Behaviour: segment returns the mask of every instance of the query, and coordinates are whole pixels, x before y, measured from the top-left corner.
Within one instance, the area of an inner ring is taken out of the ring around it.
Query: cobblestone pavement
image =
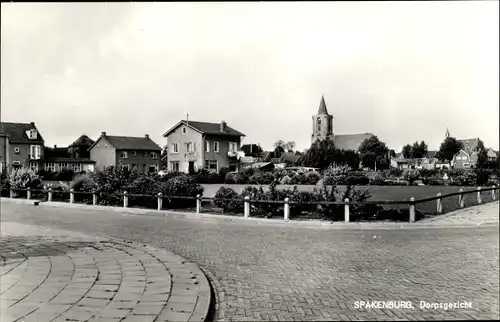
[[[167,249],[197,263],[211,279],[215,287],[218,304],[216,318],[220,320],[342,320],[499,319],[499,224],[450,228],[406,229],[331,229],[320,227],[301,227],[297,225],[266,225],[251,221],[230,221],[223,218],[212,218],[169,214],[164,217],[120,213],[116,211],[31,206],[2,201],[2,221],[27,223],[132,240]],[[376,300],[412,301],[411,309],[357,308],[355,302]],[[420,301],[441,302],[470,301],[472,308],[433,309],[420,307]]]
[[[477,206],[473,206],[455,211],[432,218],[428,218],[420,221],[420,224],[451,225],[481,225],[485,224],[498,223],[500,218],[499,211],[499,201],[496,201]]]
[[[185,259],[171,253],[149,247],[107,239],[98,239],[81,234],[23,224],[2,222],[0,246],[1,263],[0,270],[0,318],[1,322],[18,321],[198,321],[204,321],[209,308],[210,288],[207,280],[202,271],[193,263],[186,263]]]

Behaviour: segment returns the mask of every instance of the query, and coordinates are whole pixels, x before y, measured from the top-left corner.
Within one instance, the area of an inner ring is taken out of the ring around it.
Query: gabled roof
[[[244,134],[226,125],[226,131],[224,132],[220,131],[220,123],[214,123],[182,120],[173,127],[167,131],[162,135],[165,137],[169,135],[169,134],[180,126],[185,125],[203,134],[208,134],[226,136],[245,136]]]
[[[317,115],[329,115],[327,110],[326,105],[323,94],[320,101],[320,103]]]
[[[54,157],[47,159],[48,158],[44,158],[44,162],[52,162],[57,163],[57,162],[76,163],[81,163],[92,164],[96,163],[96,161],[86,158],[80,158],[62,157]]]
[[[67,147],[57,147],[55,148],[45,147],[44,152],[44,159],[57,158],[70,158],[69,152]]]
[[[341,135],[335,135],[334,138],[334,144],[337,149],[342,150],[349,150],[358,151],[361,144],[364,140],[374,136],[373,134],[369,133],[365,133],[363,134]]]
[[[113,136],[101,135],[99,138],[88,150],[92,149],[102,138],[109,143],[113,147],[118,150],[140,150],[157,151],[161,151],[161,148],[154,142],[150,138],[142,137]]]
[[[263,161],[268,162],[270,162],[271,158],[271,156],[273,152],[265,151],[263,151],[260,155]]]
[[[463,149],[469,154],[473,152],[477,149],[477,145],[479,140],[479,138],[472,138],[474,139],[469,139],[457,140],[463,144]]]
[[[77,140],[72,143],[69,147],[91,147],[95,142],[87,136],[88,135],[82,134]]]
[[[37,143],[44,144],[44,141],[40,133],[36,127],[34,123],[22,123],[0,122],[0,133],[8,136],[10,142],[15,143]],[[33,129],[37,130],[37,140],[31,139],[27,136],[26,132]]]
[[[292,152],[286,152],[281,154],[280,161],[294,164],[298,162],[298,161],[301,156],[296,154]]]

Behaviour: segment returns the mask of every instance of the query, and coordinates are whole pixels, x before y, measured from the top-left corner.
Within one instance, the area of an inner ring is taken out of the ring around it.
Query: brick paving
[[[372,229],[329,229],[321,226],[261,224],[255,221],[237,221],[215,216],[211,218],[170,214],[164,217],[122,213],[105,209],[97,210],[32,206],[2,201],[2,221],[24,223],[130,240],[169,250],[194,262],[208,275],[216,289],[217,310],[215,319],[223,321],[266,320],[376,320],[499,319],[499,242],[498,221],[483,225],[472,224],[465,227],[444,228],[434,224],[424,229],[382,229],[376,226]],[[357,308],[355,302],[377,300],[412,301],[413,309]],[[441,309],[419,308],[420,301],[442,302],[471,301],[472,308]],[[498,202],[496,208],[489,205],[480,206],[477,215],[492,216],[491,211],[498,215]]]
[[[450,225],[471,225],[498,224],[500,216],[499,213],[499,200],[481,205],[473,206],[441,215],[431,218],[424,219],[419,222],[421,224],[426,224],[441,225],[445,226]]]
[[[77,233],[16,223],[2,222],[0,246],[1,263],[0,278],[0,318],[1,322],[21,321],[204,321],[208,312],[210,297],[210,288],[207,280],[202,271],[193,263],[188,263],[185,259],[166,251],[116,240],[97,238]]]

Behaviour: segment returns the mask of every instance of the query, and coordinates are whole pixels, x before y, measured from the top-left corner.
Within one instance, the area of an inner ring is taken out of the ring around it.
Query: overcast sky
[[[432,150],[438,147],[448,127],[452,136],[459,138],[481,137],[487,147],[499,147],[499,1],[456,1],[450,2],[390,2],[186,3],[1,3],[1,121],[22,122],[35,121],[47,144],[68,145],[84,132],[95,140],[103,130],[112,135],[141,136],[147,133],[162,147],[165,143],[162,133],[188,114],[191,120],[214,122],[226,121],[228,125],[246,134],[245,143],[259,143],[268,150],[277,139],[295,141],[301,150],[311,145],[312,115],[316,113],[323,92],[330,113],[334,115],[334,132],[338,134],[373,133],[398,152],[405,143],[424,139]]]

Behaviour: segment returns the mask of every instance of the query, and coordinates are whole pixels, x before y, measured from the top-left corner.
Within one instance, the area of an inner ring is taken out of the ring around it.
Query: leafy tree
[[[248,144],[241,146],[241,150],[245,153],[246,156],[255,156],[263,152],[262,148],[258,145],[256,144]]]
[[[280,158],[282,153],[286,152],[285,151],[285,149],[281,146],[276,146],[273,152],[273,158]]]
[[[478,144],[477,149],[478,157],[476,165],[477,168],[483,168],[487,166],[488,162],[487,150],[486,149],[483,142],[480,140],[478,140]]]
[[[441,161],[447,161],[449,164],[453,158],[453,156],[463,148],[463,143],[457,140],[456,138],[452,137],[447,137],[441,144],[438,152],[436,153],[436,157]]]
[[[421,143],[416,142],[413,144],[411,152],[412,158],[422,158],[426,156],[428,151],[428,147],[426,143],[423,141],[419,142]]]
[[[284,147],[285,144],[283,140],[279,140],[275,142],[274,145],[275,149],[279,147],[285,148]]]
[[[361,144],[359,148],[359,152],[361,156],[361,160],[364,167],[374,168],[376,164],[377,169],[385,168],[388,166],[387,157],[389,149],[387,147],[385,143],[380,141],[377,136],[372,136],[364,140]]]
[[[334,160],[337,153],[338,153],[332,140],[316,140],[311,146],[304,154],[301,161],[303,165],[309,167],[313,167],[323,169],[327,168]]]
[[[296,144],[294,141],[290,141],[286,143],[283,146],[285,150],[289,152],[293,152],[294,148],[295,148]]]
[[[411,158],[412,156],[412,146],[408,144],[404,146],[403,146],[402,150],[402,154],[404,158]]]
[[[394,150],[392,149],[390,149],[389,152],[391,157],[396,157],[396,154]]]

